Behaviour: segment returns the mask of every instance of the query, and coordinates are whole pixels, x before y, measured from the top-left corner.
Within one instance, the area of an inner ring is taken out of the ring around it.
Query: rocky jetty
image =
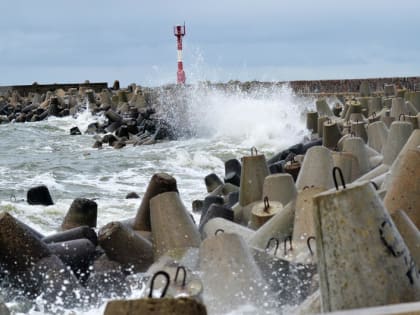
[[[79,198],[75,199],[56,234],[45,237],[6,212],[0,214],[0,277],[11,286],[7,290],[11,296],[18,290],[32,300],[41,296],[52,305],[59,300],[64,307],[99,305],[110,298],[104,314],[224,314],[250,304],[254,307],[250,312],[254,314],[313,314],[346,311],[368,315],[370,306],[378,314],[420,313],[419,235],[420,209],[420,91],[398,90],[394,85],[386,86],[381,96],[373,95],[367,85],[360,85],[360,96],[344,96],[331,101],[321,98],[314,101],[315,111],[307,113],[307,125],[311,136],[268,159],[256,148],[251,148],[249,154],[240,158],[226,161],[224,174],[210,174],[203,179],[203,198],[193,202],[192,209],[201,215],[201,222],[194,222],[189,209],[183,203],[176,179],[168,173],[157,173],[151,178],[140,205],[131,218],[97,227],[98,207],[94,200]],[[101,100],[96,102],[97,94],[89,90],[85,91],[86,104],[91,112],[104,112],[108,119],[107,128],[115,124],[115,141],[121,141],[125,109],[148,110],[145,92],[133,89],[130,100],[126,91],[99,93]],[[127,300],[134,283],[146,289],[138,300]],[[37,193],[47,194],[44,189],[31,190],[33,200],[39,200]]]

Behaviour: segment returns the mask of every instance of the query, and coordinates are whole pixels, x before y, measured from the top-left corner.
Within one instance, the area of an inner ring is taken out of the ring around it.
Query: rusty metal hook
[[[276,256],[279,246],[279,240],[276,238],[273,237],[269,239],[267,243],[265,250],[269,249],[272,241],[275,241],[275,245],[274,256]]]
[[[254,156],[254,152],[255,152],[255,156],[258,155],[258,152],[256,147],[254,146],[252,147],[251,148],[251,156]]]
[[[317,239],[313,236],[311,236],[307,238],[307,246],[311,255],[313,256],[314,255],[311,245],[311,240],[315,240]]]
[[[165,296],[169,286],[170,282],[170,277],[168,273],[164,271],[159,271],[155,273],[152,278],[151,281],[150,289],[148,297],[151,298],[153,297],[153,290],[155,279],[160,275],[164,276],[165,280],[166,280],[166,284],[161,294],[160,298],[162,298]]]
[[[401,117],[402,115],[405,122],[406,118],[406,117],[404,113],[401,113],[399,116],[399,121],[401,121]]]
[[[183,287],[185,287],[186,281],[186,273],[187,275],[186,268],[183,266],[178,266],[176,272],[174,280],[175,284],[176,283],[178,279],[179,271],[182,270],[183,272],[182,288]]]
[[[216,230],[214,234],[215,236],[219,234],[217,233],[224,233],[225,231],[224,230],[219,228],[219,229]]]
[[[335,186],[337,191],[339,190],[339,187],[337,181],[336,174],[337,170],[339,173],[343,188],[344,189],[346,189],[345,181],[343,175],[342,170],[338,167],[334,167],[332,171],[333,178]]]
[[[270,207],[268,196],[265,196],[264,199],[264,212],[268,212],[268,210]]]
[[[287,252],[286,246],[287,244],[288,239],[289,241],[289,250],[291,251],[293,250],[292,243],[292,236],[290,235],[286,237],[285,236],[284,243],[284,256],[286,256]]]

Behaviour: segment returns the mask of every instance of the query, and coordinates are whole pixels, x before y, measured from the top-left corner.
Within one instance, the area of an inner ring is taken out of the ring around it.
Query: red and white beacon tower
[[[177,84],[185,84],[186,78],[185,73],[183,69],[182,54],[182,38],[185,34],[185,22],[183,26],[180,25],[174,26],[174,34],[177,38],[177,48],[178,58],[177,62],[178,66],[177,77]]]

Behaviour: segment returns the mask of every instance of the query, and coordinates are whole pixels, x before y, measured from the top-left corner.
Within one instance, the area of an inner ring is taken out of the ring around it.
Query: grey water
[[[112,221],[134,217],[141,199],[125,199],[126,193],[135,192],[142,196],[152,175],[159,172],[166,172],[176,178],[180,195],[186,208],[191,209],[192,200],[201,199],[207,194],[203,177],[214,172],[222,178],[224,174],[224,160],[250,155],[250,148],[255,147],[268,158],[277,152],[301,141],[306,134],[303,114],[312,104],[311,100],[296,96],[287,86],[276,86],[247,91],[224,91],[197,85],[188,92],[186,106],[183,110],[184,122],[194,129],[194,137],[186,137],[173,141],[144,146],[128,146],[118,150],[106,146],[101,150],[91,148],[95,137],[91,135],[70,136],[70,127],[78,126],[83,132],[91,122],[104,120],[104,116],[94,116],[86,110],[75,117],[59,118],[50,118],[46,121],[30,123],[13,123],[0,125],[0,211],[6,211],[47,236],[57,230],[73,199],[79,197],[94,198],[98,205],[98,227]],[[55,204],[47,207],[28,205],[25,200],[27,191],[31,186],[45,184],[50,191]],[[102,314],[106,303],[98,307],[86,310],[82,314]],[[31,314],[42,314],[36,304],[24,312]],[[18,301],[6,304],[19,312]],[[137,297],[134,290],[132,298]]]

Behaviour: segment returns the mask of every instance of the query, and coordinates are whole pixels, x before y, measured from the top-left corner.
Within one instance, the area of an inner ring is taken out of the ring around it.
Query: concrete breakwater
[[[315,102],[316,112],[308,112],[307,116],[312,136],[268,159],[255,147],[239,161],[226,161],[225,174],[210,174],[203,179],[203,199],[195,202],[195,210],[202,213],[201,223],[194,224],[178,190],[179,183],[170,175],[159,173],[152,177],[138,209],[131,220],[109,222],[92,235],[101,213],[94,201],[78,198],[71,205],[60,229],[70,229],[45,238],[9,215],[2,215],[2,264],[6,273],[3,278],[16,279],[13,288],[23,289],[30,298],[42,295],[52,304],[59,297],[68,308],[82,297],[85,308],[98,303],[107,296],[123,299],[112,302],[106,312],[113,314],[119,310],[129,313],[140,307],[162,312],[203,312],[203,304],[209,314],[219,314],[240,308],[245,302],[254,305],[253,313],[279,313],[285,305],[298,305],[297,313],[331,311],[394,303],[394,310],[408,307],[399,303],[418,300],[417,236],[418,156],[419,134],[414,120],[417,103],[398,97],[396,93],[383,97],[350,97],[340,104],[341,113],[322,99]],[[125,301],[132,282],[143,283],[146,288],[141,300]],[[52,204],[52,197],[38,198],[46,189],[34,189],[27,200]],[[69,272],[61,275],[56,270],[63,270],[63,263]],[[283,313],[294,312],[286,308]]]

